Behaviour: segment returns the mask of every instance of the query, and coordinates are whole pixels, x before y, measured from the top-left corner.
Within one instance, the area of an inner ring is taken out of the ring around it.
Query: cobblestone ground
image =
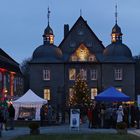
[[[53,126],[41,127],[40,129],[40,133],[43,134],[58,133],[116,133],[118,132],[114,129],[89,129],[87,126],[87,124],[82,124],[79,129],[80,130],[76,129],[72,129],[68,126],[70,125],[65,125]],[[29,130],[30,131],[28,127],[16,127],[14,130],[2,131],[2,138],[0,140],[10,140],[10,139],[15,137],[18,136],[22,135],[29,134]],[[140,129],[136,129],[132,128],[134,129],[128,129],[128,133],[134,134],[135,135],[140,136]]]

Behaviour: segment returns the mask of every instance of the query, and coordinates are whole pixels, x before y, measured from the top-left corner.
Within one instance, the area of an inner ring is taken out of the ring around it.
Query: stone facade
[[[63,111],[65,108],[69,99],[69,93],[75,81],[75,77],[71,77],[70,76],[70,68],[71,70],[72,76],[76,76],[80,73],[84,74],[87,82],[90,89],[96,89],[93,93],[97,92],[97,94],[106,89],[112,86],[117,88],[127,95],[131,96],[133,100],[135,97],[135,61],[134,61],[130,50],[127,46],[122,43],[122,35],[120,27],[117,25],[114,26],[112,30],[112,42],[109,46],[105,47],[92,30],[84,19],[80,16],[76,22],[70,30],[68,25],[65,25],[64,32],[65,37],[57,48],[50,40],[54,38],[53,32],[49,25],[45,30],[43,35],[44,43],[40,48],[40,46],[34,51],[32,59],[30,63],[30,87],[35,93],[44,98],[44,90],[46,87],[47,97],[45,98],[49,98],[49,102],[55,110]],[[46,69],[47,79],[43,80],[43,75],[46,74],[42,71]]]

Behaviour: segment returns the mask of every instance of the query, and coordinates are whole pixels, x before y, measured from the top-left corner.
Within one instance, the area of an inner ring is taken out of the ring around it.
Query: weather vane
[[[50,10],[48,6],[48,15],[47,13],[48,21],[48,26],[49,24],[50,20],[49,22],[50,16],[51,11]]]
[[[82,9],[80,9],[80,16],[82,16]]]
[[[115,11],[115,22],[117,25],[118,15],[118,9],[117,4],[117,0],[116,0]]]

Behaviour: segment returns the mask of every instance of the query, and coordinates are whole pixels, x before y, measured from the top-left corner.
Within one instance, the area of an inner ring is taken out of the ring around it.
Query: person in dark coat
[[[9,115],[10,126],[10,130],[13,130],[14,128],[14,122],[15,114],[15,110],[12,104],[11,103],[8,109]]]
[[[41,126],[43,126],[43,122],[45,119],[45,115],[44,106],[43,104],[40,110],[40,120]]]
[[[136,109],[136,117],[137,129],[139,129],[140,127],[140,110],[137,106]]]
[[[1,136],[2,129],[3,123],[3,119],[4,121],[3,115],[0,109],[0,138]]]

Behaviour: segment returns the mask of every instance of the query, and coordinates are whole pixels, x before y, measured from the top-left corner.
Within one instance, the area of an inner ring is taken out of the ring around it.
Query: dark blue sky
[[[106,47],[110,42],[110,36],[111,30],[114,25],[115,20],[114,19],[114,13],[116,0],[0,0],[0,47],[5,51],[18,62],[22,62],[26,58],[31,57],[33,52],[35,48],[42,44],[42,35],[44,30],[47,25],[47,9],[49,5],[51,13],[50,23],[55,35],[55,44],[58,46],[63,38],[63,25],[67,23],[71,28],[78,18],[80,14],[80,9],[82,9],[82,14],[84,18],[98,37],[103,43]],[[124,35],[123,37],[123,41],[131,50],[133,55],[140,54],[140,0],[118,0],[118,23],[121,28]]]

